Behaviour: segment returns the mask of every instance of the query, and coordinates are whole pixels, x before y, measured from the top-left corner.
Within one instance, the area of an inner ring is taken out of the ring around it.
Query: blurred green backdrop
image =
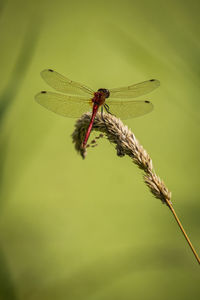
[[[0,82],[0,124],[1,128],[0,151],[0,197],[0,300],[89,299],[107,300],[116,299],[197,299],[200,294],[199,267],[167,207],[153,197],[144,185],[141,172],[129,159],[117,157],[114,148],[105,139],[100,141],[97,148],[90,150],[85,161],[75,152],[70,135],[73,131],[75,120],[60,117],[44,109],[34,101],[34,94],[48,88],[40,76],[40,70],[51,68],[72,79],[84,83],[93,88],[122,86],[154,78],[161,80],[161,88],[144,98],[151,100],[156,108],[151,114],[126,122],[152,157],[155,169],[172,192],[174,206],[197,251],[200,252],[199,228],[200,224],[199,179],[199,133],[200,25],[199,16],[200,2],[193,0],[158,1],[138,0],[87,1],[75,0],[39,1],[7,1],[0,2],[0,46],[1,59]]]

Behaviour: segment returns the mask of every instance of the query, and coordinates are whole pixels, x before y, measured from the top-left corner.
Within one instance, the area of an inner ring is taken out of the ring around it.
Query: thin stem
[[[172,212],[175,219],[178,224],[178,225],[182,232],[184,236],[192,251],[199,264],[200,264],[200,259],[191,242],[182,225],[173,207],[171,203],[171,201],[167,200],[167,203],[171,211]]]

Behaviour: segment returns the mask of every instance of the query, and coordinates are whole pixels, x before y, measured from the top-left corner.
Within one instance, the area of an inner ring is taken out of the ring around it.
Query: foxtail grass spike
[[[121,120],[110,114],[103,114],[103,119],[101,114],[97,112],[94,122],[93,126],[93,130],[103,133],[110,142],[115,145],[116,150],[118,156],[128,155],[132,160],[143,172],[144,181],[155,198],[159,199],[168,206],[172,213],[187,242],[191,249],[195,257],[200,265],[200,260],[197,253],[194,248],[181,223],[179,219],[176,214],[171,201],[171,193],[166,186],[159,176],[157,176],[153,168],[153,164],[151,159],[148,153],[138,141],[132,132],[128,128],[127,126],[123,124]],[[90,121],[91,117],[91,113],[87,113],[83,115],[78,119],[75,125],[75,129],[72,135],[72,138],[75,145],[75,148],[81,155],[84,159],[86,156],[86,147],[82,148],[82,143]]]

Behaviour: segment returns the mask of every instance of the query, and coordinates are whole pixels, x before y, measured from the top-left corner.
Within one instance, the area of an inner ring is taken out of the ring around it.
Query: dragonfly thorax
[[[104,94],[105,98],[108,98],[110,95],[110,93],[108,89],[101,88],[97,90],[99,91],[97,92],[100,92]]]
[[[106,98],[108,98],[110,93],[109,92],[107,89],[99,89],[98,91],[94,93],[94,98],[93,96],[92,102],[98,105],[99,105],[99,106],[104,104]]]

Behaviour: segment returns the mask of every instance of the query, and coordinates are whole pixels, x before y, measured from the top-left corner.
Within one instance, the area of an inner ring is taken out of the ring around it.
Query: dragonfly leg
[[[101,106],[101,118],[104,123],[105,123],[105,120],[103,114],[103,106]]]
[[[104,104],[104,107],[107,113],[110,113],[109,108],[110,107],[106,104]]]
[[[103,113],[103,106],[101,106],[101,116],[102,120],[104,120]]]
[[[104,104],[104,107],[107,113],[113,115],[115,115],[110,112],[110,109],[108,105],[109,104]]]

